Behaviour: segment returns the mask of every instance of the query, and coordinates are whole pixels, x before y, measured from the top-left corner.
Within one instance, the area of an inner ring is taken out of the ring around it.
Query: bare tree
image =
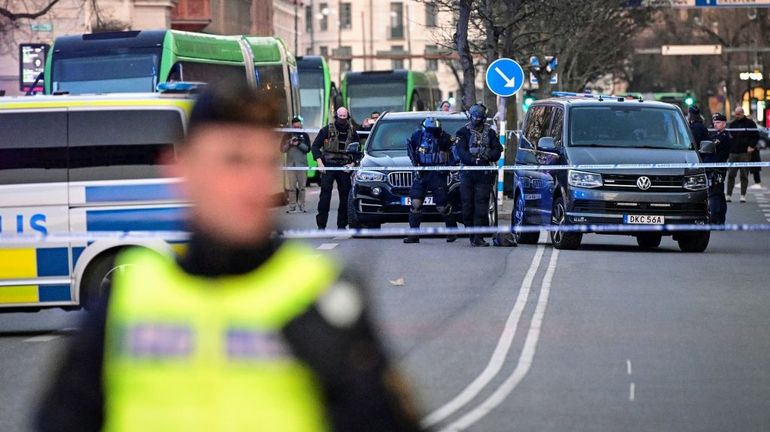
[[[462,104],[464,109],[466,109],[475,102],[475,72],[474,63],[468,40],[468,28],[473,0],[458,0],[458,17],[454,39],[455,45],[460,57],[460,62],[463,74],[462,97]]]
[[[35,12],[14,12],[9,9],[5,7],[0,7],[0,15],[3,16],[12,22],[23,19],[35,19],[48,13],[60,0],[50,0],[42,8]]]

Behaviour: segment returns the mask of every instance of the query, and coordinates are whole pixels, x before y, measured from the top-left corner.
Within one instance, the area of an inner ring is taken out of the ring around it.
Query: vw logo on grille
[[[641,190],[648,190],[652,185],[650,178],[646,176],[642,176],[637,179],[636,183],[637,187]]]

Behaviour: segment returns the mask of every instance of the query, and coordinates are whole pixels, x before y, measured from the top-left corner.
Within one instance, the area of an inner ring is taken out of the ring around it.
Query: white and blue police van
[[[160,156],[184,136],[187,120],[194,101],[189,96],[152,93],[68,96],[0,97],[0,311],[30,311],[55,307],[75,309],[87,304],[90,296],[101,296],[102,282],[112,269],[115,256],[121,248],[132,245],[177,252],[185,246],[181,240],[173,241],[161,236],[113,236],[117,232],[167,233],[184,231],[186,203],[175,194],[174,179],[164,178],[159,171]]]

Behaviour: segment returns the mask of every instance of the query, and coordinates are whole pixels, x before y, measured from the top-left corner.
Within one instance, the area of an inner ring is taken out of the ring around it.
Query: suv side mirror
[[[716,145],[715,145],[714,141],[709,140],[705,140],[700,142],[700,147],[698,151],[702,154],[711,154],[715,153],[716,149]]]
[[[346,151],[348,153],[361,153],[362,149],[361,148],[361,144],[358,142],[353,142],[349,144],[348,145]]]
[[[555,152],[557,149],[554,138],[552,137],[541,137],[538,141],[537,145],[538,149],[544,151]]]

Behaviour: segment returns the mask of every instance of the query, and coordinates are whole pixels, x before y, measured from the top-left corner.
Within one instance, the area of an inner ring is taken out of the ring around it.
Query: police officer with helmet
[[[316,219],[318,229],[325,229],[327,224],[333,186],[336,181],[339,198],[339,205],[337,215],[337,229],[345,229],[348,224],[348,198],[351,187],[351,179],[349,171],[335,170],[325,170],[324,167],[352,167],[356,162],[357,153],[352,153],[348,151],[351,143],[357,143],[361,141],[349,117],[348,109],[340,106],[335,113],[334,120],[320,130],[312,146],[313,157],[318,163],[318,170],[321,174],[320,183],[321,190]]]
[[[451,165],[451,152],[452,140],[450,135],[442,130],[440,120],[434,117],[427,117],[423,122],[421,128],[414,132],[407,142],[408,155],[413,165],[417,167],[428,167],[447,166]],[[414,171],[412,186],[410,192],[411,206],[409,216],[409,228],[416,229],[420,227],[423,206],[428,190],[432,192],[433,199],[437,210],[444,220],[447,228],[456,228],[457,224],[452,215],[452,206],[448,202],[447,179],[449,172],[440,170]],[[404,239],[404,243],[419,243],[419,236],[411,235]],[[453,243],[456,239],[456,235],[448,235],[445,241]]]
[[[493,167],[499,159],[503,149],[497,134],[486,121],[487,117],[487,109],[482,103],[476,103],[468,109],[469,120],[468,124],[457,131],[455,149],[458,158],[463,166],[486,166]],[[494,180],[494,170],[476,170],[460,171],[460,187],[463,211],[463,222],[466,227],[485,227],[489,225],[488,214],[489,202]],[[478,247],[486,247],[490,244],[484,240],[483,235],[470,235],[471,246]]]

